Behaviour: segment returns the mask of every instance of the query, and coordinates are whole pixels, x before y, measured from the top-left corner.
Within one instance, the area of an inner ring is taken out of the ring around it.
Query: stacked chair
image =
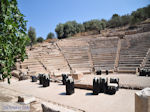
[[[68,75],[66,74],[62,74],[62,81],[63,85],[66,85],[66,80],[68,77]]]
[[[99,84],[100,83],[98,78],[94,78],[93,81],[93,93],[94,95],[98,95],[100,91]]]
[[[66,95],[70,95],[74,93],[74,81],[72,77],[68,77],[68,75],[66,74],[62,74],[62,81],[63,85],[66,85]]]
[[[73,78],[70,77],[66,79],[66,95],[70,95],[74,93],[74,82]]]
[[[39,81],[40,85],[43,85],[43,87],[48,87],[50,84],[50,76],[47,74],[39,74]]]
[[[107,85],[108,79],[106,78],[94,78],[93,81],[93,95],[98,95],[100,93],[105,93],[107,89]]]
[[[139,70],[139,76],[150,76],[150,69],[142,68],[140,69]]]
[[[39,77],[39,84],[42,85],[43,83],[43,75],[45,74],[39,74],[38,79]]]
[[[100,93],[106,93],[108,85],[108,78],[99,78],[100,82],[99,89],[100,87]]]
[[[106,69],[106,75],[110,74],[109,73],[108,69],[107,71]]]
[[[110,81],[107,88],[107,94],[115,94],[116,92],[117,90],[118,92],[119,86],[119,78],[110,78]]]
[[[101,75],[102,73],[102,71],[101,70],[97,70],[96,73],[96,75]]]
[[[94,78],[93,81],[93,95],[98,95],[100,93],[112,94],[110,95],[115,94],[119,87],[119,79],[117,78],[110,78],[110,82],[108,84],[108,78]]]
[[[96,73],[96,75],[101,75],[102,73],[102,71],[101,70],[97,70]],[[107,70],[105,72],[107,76],[109,73],[109,71]]]

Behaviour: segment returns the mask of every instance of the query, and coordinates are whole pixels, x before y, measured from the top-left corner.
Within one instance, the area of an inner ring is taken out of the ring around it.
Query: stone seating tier
[[[145,32],[147,33],[133,34],[135,35],[125,36],[126,37],[122,40],[121,47],[120,55],[119,64],[119,68],[118,66],[119,71],[124,70],[136,70],[137,67],[141,67],[140,66],[143,60],[146,55],[147,52],[150,47],[150,40],[149,36],[150,32]]]
[[[73,71],[78,72],[83,72],[87,71],[90,72],[94,66],[95,70],[97,70],[101,69],[104,70],[111,70],[113,71],[115,65],[116,59],[116,57],[119,39],[116,37],[111,37],[107,38],[95,36],[93,38],[87,37],[88,38],[83,37],[79,38],[72,38],[60,40],[53,44],[49,43],[42,43],[35,46],[31,51],[27,49],[28,58],[24,62],[20,64],[21,68],[23,68],[28,69],[28,73],[30,73],[42,71],[46,71],[58,74],[64,71],[66,72],[70,72],[70,70],[69,66],[71,67]],[[150,32],[147,32],[143,33],[135,34],[131,35],[127,35],[122,39],[121,40],[121,48],[119,53],[119,57],[118,64],[117,68],[119,72],[124,71],[130,72],[131,71],[135,71],[137,67],[140,67],[145,57],[147,52],[150,47],[150,37],[149,39]],[[144,67],[146,68],[150,68],[150,55],[146,62]]]

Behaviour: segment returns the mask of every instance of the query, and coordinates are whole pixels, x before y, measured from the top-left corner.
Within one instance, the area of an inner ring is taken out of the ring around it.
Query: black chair
[[[45,78],[43,83],[43,87],[48,87],[50,84],[50,80],[47,78]]]
[[[62,81],[63,85],[66,85],[66,80],[68,77],[68,75],[66,74],[62,74]]]
[[[115,86],[108,86],[106,93],[112,95],[116,93],[117,89]]]
[[[108,69],[107,71],[106,69],[106,75],[110,74],[109,73]]]
[[[93,81],[93,95],[98,95],[100,91],[99,84],[100,83],[98,78],[94,78]]]
[[[66,95],[70,95],[74,93],[74,80],[71,78],[67,78],[66,81]]]
[[[119,82],[119,78],[110,78],[110,83],[114,83],[118,85],[118,87],[115,89],[119,90]]]
[[[148,77],[150,77],[150,69],[148,69],[147,74]]]
[[[141,72],[140,76],[146,76],[146,69],[142,69]]]
[[[110,83],[115,83],[119,84],[119,78],[110,78]]]
[[[106,93],[108,85],[108,78],[100,78],[100,87],[99,85],[100,89],[100,93]]]
[[[96,75],[101,75],[102,71],[101,73],[101,70],[97,70],[96,73]]]
[[[145,76],[150,76],[150,70],[149,69],[145,69]]]
[[[38,78],[39,76],[39,84],[42,85],[43,83],[44,74],[39,74]]]
[[[43,80],[43,87],[48,87],[50,84],[50,79],[48,75],[44,75]]]

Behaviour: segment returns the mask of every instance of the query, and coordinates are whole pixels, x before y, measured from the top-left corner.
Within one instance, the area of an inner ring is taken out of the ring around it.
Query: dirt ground
[[[15,91],[14,90],[1,87],[0,92],[0,102],[7,102],[11,103],[9,102],[16,103],[18,99],[18,96],[22,95],[22,93]],[[38,102],[34,102],[30,104],[30,112],[42,112],[41,104]]]
[[[5,94],[8,94],[8,98],[14,94],[15,94],[15,96],[22,94],[31,95],[35,97],[36,97],[36,99],[43,101],[47,101],[53,103],[57,103],[64,106],[71,108],[79,109],[83,110],[87,112],[134,112],[134,94],[139,90],[135,90],[119,89],[116,93],[115,95],[111,95],[103,94],[102,93],[98,95],[92,95],[92,91],[88,90],[75,89],[75,93],[74,94],[69,96],[65,94],[65,86],[62,85],[58,83],[51,83],[49,87],[44,88],[36,82],[34,83],[30,81],[32,80],[27,80],[23,81],[13,81],[10,85],[6,83],[0,82],[0,88],[4,89],[1,91],[0,92],[0,96],[3,90],[4,92],[5,90]],[[40,111],[40,107],[41,108],[39,104],[34,104],[36,105],[32,108],[39,108],[36,112]]]

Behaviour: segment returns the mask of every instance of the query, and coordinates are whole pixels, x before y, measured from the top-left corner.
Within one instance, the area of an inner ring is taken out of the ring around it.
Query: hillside
[[[101,31],[100,33],[96,31],[90,31],[86,32],[78,33],[71,37],[75,37],[88,36],[97,35],[107,37],[115,36],[124,35],[130,35],[132,34],[145,32],[150,31],[150,18],[149,18],[147,19],[144,21],[143,21],[140,23],[133,25],[127,25],[122,27],[112,28],[106,28],[105,30],[101,30]]]

